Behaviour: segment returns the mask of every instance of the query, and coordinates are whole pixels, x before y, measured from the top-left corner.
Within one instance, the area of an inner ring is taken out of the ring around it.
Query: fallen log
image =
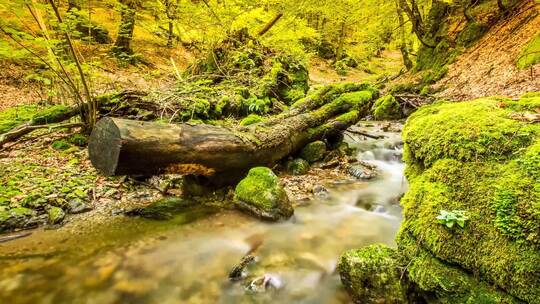
[[[211,176],[217,173],[238,173],[258,165],[270,165],[283,158],[298,151],[308,143],[329,136],[346,129],[368,113],[377,92],[370,88],[360,91],[351,91],[359,87],[350,86],[337,96],[336,90],[324,90],[325,94],[319,94],[317,98],[309,97],[293,106],[289,111],[261,123],[241,128],[230,128],[201,124],[197,125],[189,124],[168,125],[112,118],[104,118],[97,123],[89,139],[89,155],[92,163],[103,175],[150,175],[166,173],[191,174],[205,176]],[[332,100],[327,94],[334,94]],[[324,103],[320,100],[329,101]]]

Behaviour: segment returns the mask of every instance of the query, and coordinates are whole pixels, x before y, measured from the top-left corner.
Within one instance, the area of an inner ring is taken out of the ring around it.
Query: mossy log
[[[316,98],[307,97],[291,107],[289,111],[262,122],[244,127],[230,128],[217,126],[184,124],[170,125],[111,118],[104,118],[97,123],[90,137],[89,144],[89,154],[93,165],[105,175],[146,175],[166,173],[175,173],[211,176],[216,173],[243,172],[254,166],[271,164],[299,150],[309,143],[345,129],[367,114],[377,92],[364,85],[341,85],[326,89],[321,93],[316,94]]]

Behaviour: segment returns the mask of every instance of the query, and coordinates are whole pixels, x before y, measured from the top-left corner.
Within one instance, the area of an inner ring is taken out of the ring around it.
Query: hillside
[[[434,86],[443,90],[438,95],[455,100],[465,100],[490,95],[498,95],[516,98],[527,92],[540,90],[540,59],[536,59],[533,65],[533,58],[540,58],[540,4],[534,1],[524,1],[521,6],[510,15],[496,22],[483,37],[456,59],[455,63],[451,64],[447,75]],[[531,64],[525,67],[518,67],[519,63],[530,58]]]

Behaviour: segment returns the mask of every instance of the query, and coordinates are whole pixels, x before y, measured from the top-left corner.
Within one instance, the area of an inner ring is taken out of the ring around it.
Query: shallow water
[[[261,222],[234,211],[226,211],[204,217],[189,223],[184,215],[165,222],[133,218],[114,217],[106,224],[90,224],[80,231],[69,229],[55,231],[37,230],[30,237],[0,244],[0,303],[325,303],[348,303],[349,299],[342,288],[335,268],[339,255],[345,250],[375,243],[392,244],[401,219],[398,198],[406,189],[401,160],[400,137],[398,133],[383,132],[377,127],[367,127],[370,133],[384,134],[387,138],[378,140],[347,136],[347,140],[359,149],[358,158],[378,166],[381,176],[368,182],[329,185],[329,198],[315,200],[297,207],[293,218],[286,222],[274,224]],[[228,273],[250,249],[255,242],[261,244],[256,253],[257,261],[247,269],[248,277],[243,281],[233,283],[228,280]],[[276,287],[263,292],[247,292],[245,286],[250,280],[264,275]]]

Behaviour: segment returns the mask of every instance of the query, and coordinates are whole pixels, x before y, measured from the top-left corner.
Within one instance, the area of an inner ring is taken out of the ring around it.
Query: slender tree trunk
[[[344,21],[341,24],[337,50],[336,51],[336,55],[335,62],[339,61],[342,57],[343,56],[343,52],[345,37],[346,25]]]
[[[121,3],[122,4],[121,19],[119,27],[118,34],[114,47],[115,53],[119,54],[123,53],[128,54],[132,54],[131,43],[133,35],[135,24],[136,15],[135,2],[128,0],[122,0]]]
[[[396,9],[398,18],[398,22],[400,25],[400,34],[401,38],[400,49],[402,56],[403,62],[407,70],[411,70],[413,66],[413,63],[409,56],[409,52],[408,51],[405,31],[404,26],[405,24],[403,16],[403,11],[400,6],[398,2],[396,0]]]

